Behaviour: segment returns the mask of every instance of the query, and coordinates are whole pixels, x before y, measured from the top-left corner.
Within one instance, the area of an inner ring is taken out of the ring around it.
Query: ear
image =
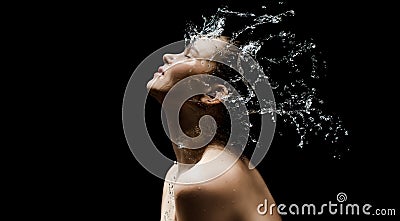
[[[209,93],[208,93],[204,95],[200,98],[200,102],[206,105],[215,105],[221,103],[223,97],[228,95],[228,91],[227,87],[221,84],[217,84],[213,86]]]

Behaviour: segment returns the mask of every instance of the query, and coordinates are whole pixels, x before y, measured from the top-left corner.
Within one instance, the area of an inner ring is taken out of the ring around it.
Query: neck
[[[197,102],[188,101],[184,103],[179,111],[179,125],[183,133],[190,137],[196,137],[200,135],[199,121],[205,114],[209,114],[211,113],[206,113],[203,107],[199,107]],[[203,147],[194,149],[190,148],[190,144],[186,144],[185,143],[186,147],[180,147],[172,141],[172,144],[176,157],[179,166],[180,170],[185,170],[190,169],[193,165],[197,163],[202,159],[205,152],[209,149],[218,149],[223,150],[225,146],[215,143],[216,142],[211,142]],[[177,125],[170,123],[172,122],[167,121],[170,135],[175,134]]]
[[[188,171],[194,166],[201,161],[202,162],[201,164],[209,161],[214,159],[215,155],[216,156],[224,150],[224,146],[223,145],[215,144],[210,144],[202,148],[196,149],[191,149],[183,148],[179,149],[173,142],[174,153],[175,152],[178,164],[177,165],[177,177],[178,177],[182,174]]]
[[[172,143],[172,144],[175,154],[177,161],[178,162],[182,164],[190,164],[192,165],[198,163],[201,159],[203,155],[203,154],[208,146],[196,149],[183,148],[177,147],[179,146],[174,143]]]
[[[199,128],[198,124],[200,119],[203,115],[201,110],[196,106],[197,104],[189,102],[185,102],[182,106],[179,113],[179,123],[182,130],[187,136],[191,137],[195,137],[199,135]],[[200,161],[205,150],[207,146],[195,149],[191,149],[190,146],[186,148],[184,146],[183,148],[174,143],[172,143],[173,148],[176,156],[177,162],[184,164],[195,164]],[[170,130],[170,134],[172,134],[173,126],[169,125]]]

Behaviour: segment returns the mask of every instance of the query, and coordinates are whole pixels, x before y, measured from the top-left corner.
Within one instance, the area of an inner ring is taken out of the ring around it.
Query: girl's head
[[[199,38],[187,46],[181,53],[175,54],[165,54],[163,57],[164,65],[160,67],[151,80],[147,83],[147,87],[151,95],[162,103],[166,95],[176,83],[187,77],[204,74],[209,74],[221,78],[230,84],[210,84],[207,90],[202,94],[197,95],[188,100],[182,108],[188,108],[196,115],[185,115],[194,119],[205,115],[209,115],[213,117],[217,124],[217,132],[213,141],[225,144],[229,138],[230,132],[230,117],[228,112],[223,103],[223,99],[229,96],[233,88],[245,97],[248,92],[248,88],[244,82],[240,81],[236,81],[232,82],[231,79],[240,79],[240,74],[228,66],[224,64],[213,61],[214,56],[219,56],[229,50],[229,38],[223,36],[216,38]],[[185,131],[187,135],[195,137],[199,135],[198,129],[195,125],[191,131]],[[186,116],[183,114],[181,120],[184,121],[188,119],[182,119]],[[197,78],[201,81],[201,77]]]

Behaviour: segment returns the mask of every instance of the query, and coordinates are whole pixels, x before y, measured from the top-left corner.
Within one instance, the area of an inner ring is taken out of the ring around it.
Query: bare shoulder
[[[249,169],[247,159],[241,159],[231,158],[228,154],[211,163],[206,163],[192,169],[177,179],[189,183],[193,181],[205,180],[211,176],[213,176],[215,171],[220,171],[222,164],[222,168],[230,165],[229,169],[215,178],[205,182],[188,184],[179,184],[175,185],[175,195],[176,215],[179,220],[184,221],[188,220],[193,221],[212,221],[233,220],[237,221],[250,220],[280,220],[279,215],[271,216],[261,216],[257,213],[256,206],[263,202],[266,197],[269,202],[275,203],[268,189],[268,188],[256,169]]]
[[[181,190],[184,192],[197,191],[201,189],[205,191],[209,191],[215,193],[223,194],[228,187],[234,187],[243,184],[243,180],[248,174],[247,170],[237,162],[230,167],[224,171],[220,170],[216,172],[221,172],[220,174],[216,174],[212,171],[207,171],[212,169],[216,167],[210,166],[195,168],[191,171],[183,175],[178,182],[185,183],[187,184],[178,185],[177,190]]]
[[[195,191],[201,189],[214,192],[223,194],[227,187],[234,187],[243,183],[244,178],[249,175],[250,171],[244,162],[231,155],[222,153],[218,158],[214,158],[211,160],[207,160],[208,156],[204,157],[206,162],[201,162],[197,165],[192,168],[187,172],[179,176],[178,182],[183,183],[187,183],[187,185],[179,185],[179,189],[185,192]]]
[[[244,195],[240,190],[249,185],[246,184],[246,176],[248,176],[248,168],[244,166],[243,162],[237,159],[230,168],[220,175],[215,178],[202,183],[179,185],[175,185],[175,191],[177,215],[183,220],[190,217],[190,220],[210,220],[210,217],[219,217],[215,220],[232,220],[233,216],[237,217],[241,215],[236,213],[240,207],[241,199],[243,199]],[[185,181],[198,180],[209,177],[218,165],[209,164],[203,167],[195,168],[184,177]],[[216,162],[222,164],[224,162]]]

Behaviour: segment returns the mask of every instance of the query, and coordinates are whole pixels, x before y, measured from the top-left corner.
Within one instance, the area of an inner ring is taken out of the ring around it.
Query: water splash
[[[287,16],[294,16],[294,12],[293,10],[289,10],[289,11],[284,12],[277,15],[271,15],[265,14],[257,17],[253,20],[253,24],[246,26],[240,30],[234,33],[232,38],[235,39],[237,38],[244,33],[249,30],[251,31],[255,29],[259,26],[264,24],[271,23],[276,24],[282,22],[283,18]]]
[[[225,14],[230,14],[240,17],[254,17],[255,15],[255,14],[247,12],[239,12],[228,10],[228,8],[224,7],[226,8],[222,8],[217,11],[224,13]]]
[[[166,221],[174,220],[175,214],[175,193],[174,189],[175,187],[173,182],[177,181],[176,180],[176,175],[174,175],[172,179],[174,181],[172,182],[168,182],[168,190],[166,198],[167,202],[166,203],[166,208],[167,208],[162,215],[163,219],[161,220]]]
[[[190,43],[201,37],[215,38],[225,34],[228,20],[233,18],[245,20],[244,25],[237,25],[236,29],[230,32],[230,43],[241,41],[239,48],[244,56],[240,58],[244,60],[246,56],[251,56],[258,61],[262,67],[252,67],[256,69],[261,68],[266,75],[254,76],[257,78],[256,83],[268,80],[273,90],[276,102],[261,100],[266,108],[260,109],[250,109],[247,114],[266,114],[276,113],[282,122],[293,127],[298,136],[298,145],[301,149],[310,142],[312,136],[331,144],[341,144],[349,133],[339,116],[326,111],[325,102],[321,97],[317,86],[319,80],[325,76],[327,65],[313,39],[298,38],[295,33],[282,24],[296,13],[292,10],[287,10],[272,15],[267,13],[268,6],[261,6],[261,13],[241,12],[230,10],[226,7],[218,9],[216,13],[208,18],[204,17],[204,25],[200,28],[192,24],[188,25],[185,40]],[[224,99],[234,103],[237,102],[250,103],[255,95],[253,91],[249,89],[245,98],[228,96]],[[229,83],[234,83],[243,79],[239,76],[232,76]],[[252,137],[248,140],[254,143],[258,141]],[[336,152],[334,158],[340,158],[341,154]],[[277,132],[282,135],[282,130]],[[277,3],[281,5],[282,1]]]

